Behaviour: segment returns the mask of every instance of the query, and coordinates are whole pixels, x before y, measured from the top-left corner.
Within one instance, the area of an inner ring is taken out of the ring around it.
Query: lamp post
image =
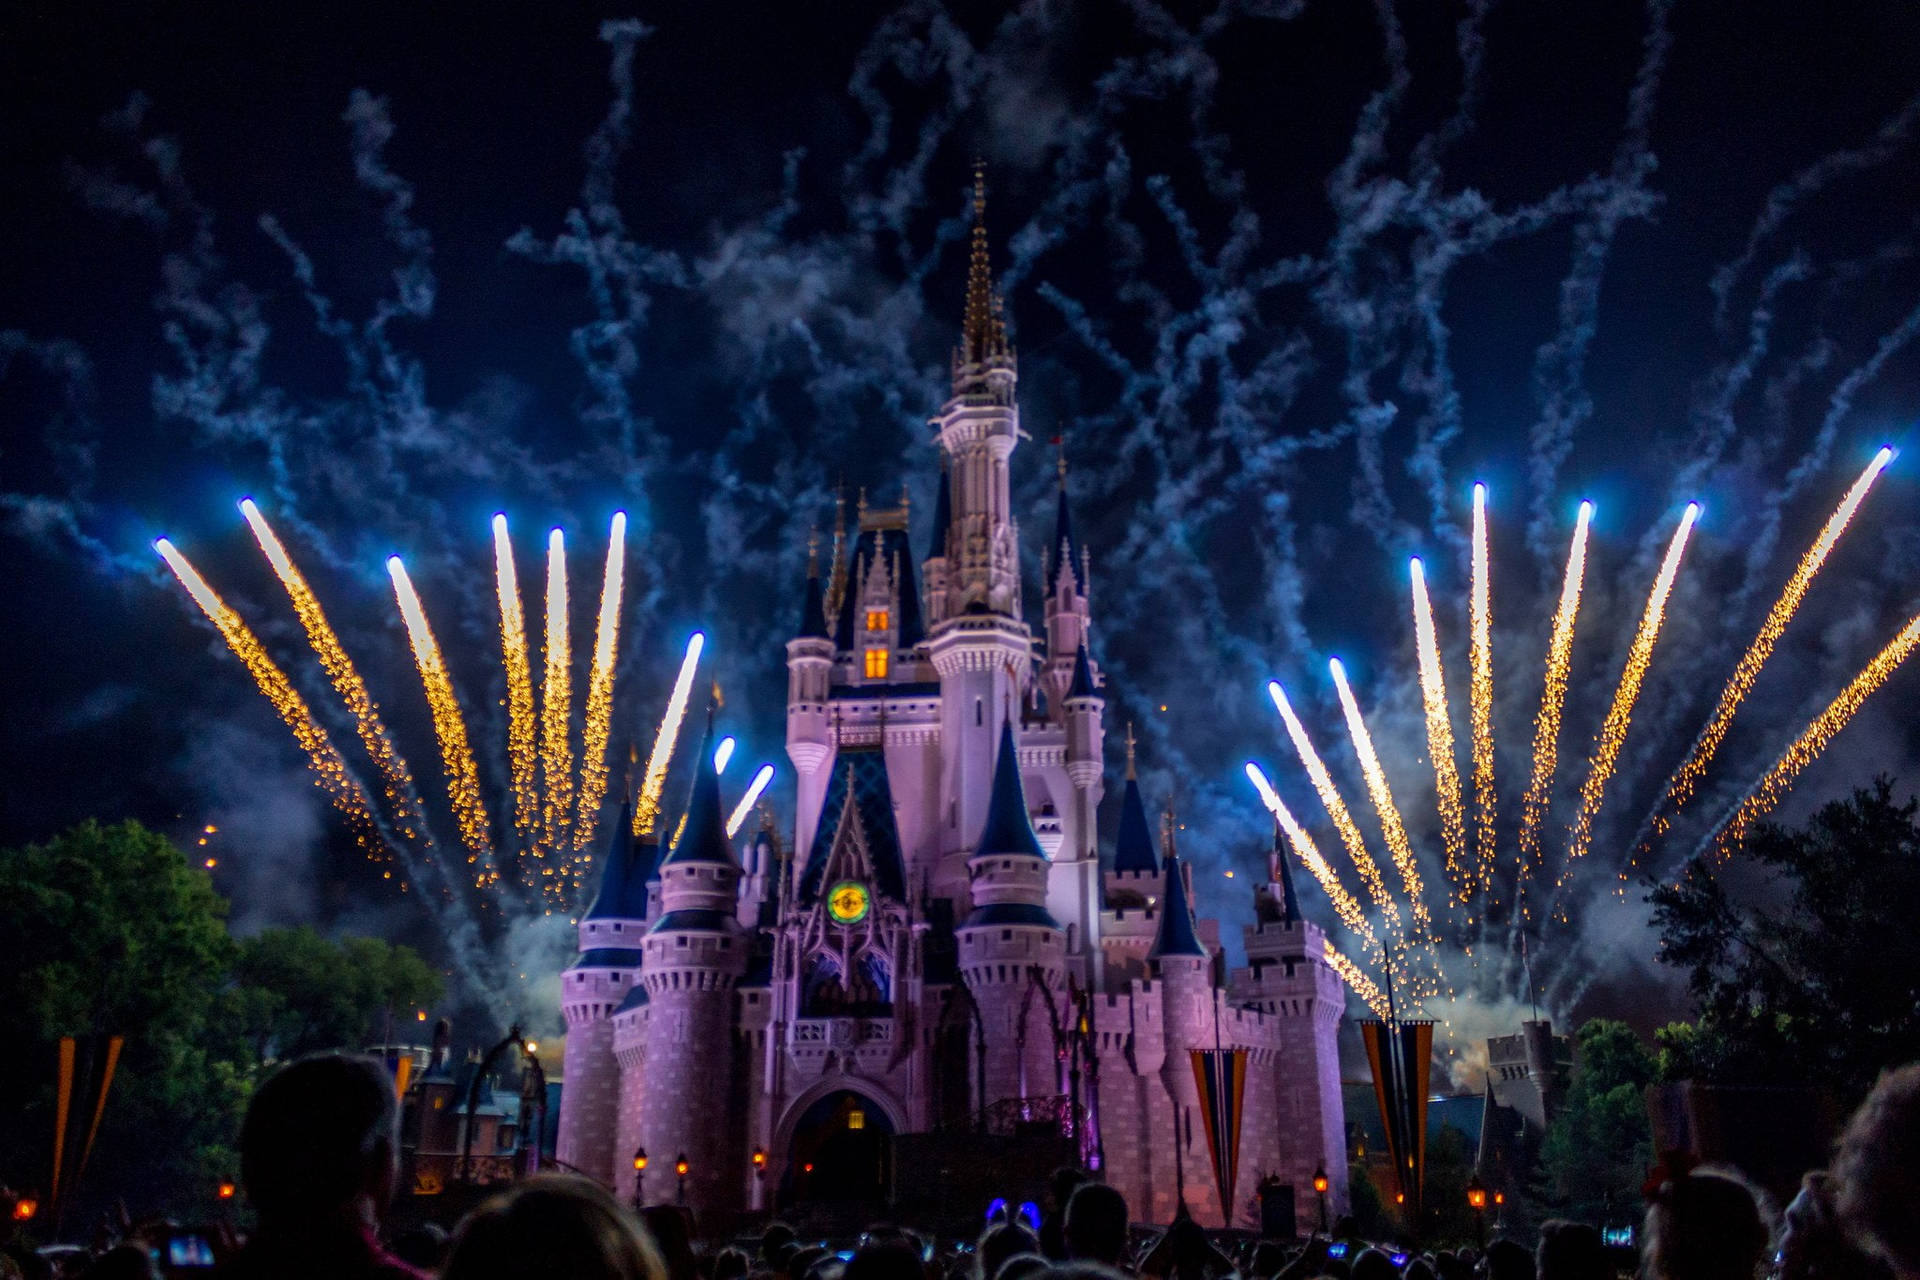
[[[687,1156],[682,1152],[676,1157],[675,1170],[677,1177],[677,1203],[683,1207],[686,1202],[686,1181],[690,1166]]]
[[[636,1210],[644,1207],[643,1176],[648,1164],[648,1156],[644,1147],[638,1147],[631,1159],[635,1173],[634,1204]]]
[[[1486,1242],[1485,1213],[1488,1201],[1488,1191],[1476,1174],[1469,1178],[1466,1188],[1467,1203],[1475,1216],[1477,1239],[1480,1250],[1484,1252]]]
[[[1318,1199],[1319,1227],[1321,1234],[1325,1235],[1330,1233],[1328,1214],[1327,1197],[1330,1183],[1323,1166],[1317,1166],[1312,1179],[1312,1185]]]

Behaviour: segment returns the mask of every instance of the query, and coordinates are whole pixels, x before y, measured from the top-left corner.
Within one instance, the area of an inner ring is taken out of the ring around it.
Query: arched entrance
[[[795,1120],[790,1141],[787,1171],[781,1190],[781,1202],[874,1203],[886,1200],[892,1173],[889,1165],[894,1127],[885,1110],[877,1102],[854,1090],[839,1089],[816,1098]]]

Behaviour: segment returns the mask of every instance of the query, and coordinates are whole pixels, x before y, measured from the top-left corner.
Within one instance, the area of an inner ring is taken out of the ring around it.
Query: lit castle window
[[[889,651],[883,648],[874,648],[864,651],[865,667],[865,676],[870,679],[878,679],[887,677],[889,666]]]
[[[866,630],[871,633],[887,631],[890,624],[889,611],[885,609],[868,609],[866,613]]]

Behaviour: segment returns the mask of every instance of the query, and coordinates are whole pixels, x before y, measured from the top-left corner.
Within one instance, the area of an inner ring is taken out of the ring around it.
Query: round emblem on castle
[[[844,881],[833,885],[828,897],[829,914],[835,923],[842,925],[855,925],[866,917],[870,909],[870,894],[862,884],[850,881]]]

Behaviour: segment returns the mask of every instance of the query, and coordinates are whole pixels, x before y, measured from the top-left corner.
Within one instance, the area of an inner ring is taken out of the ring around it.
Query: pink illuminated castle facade
[[[1292,1187],[1303,1226],[1313,1220],[1315,1171],[1327,1173],[1335,1213],[1345,1204],[1346,1158],[1336,1039],[1345,999],[1318,927],[1302,918],[1282,854],[1273,851],[1246,942],[1247,967],[1224,971],[1215,922],[1194,920],[1192,880],[1165,821],[1156,841],[1129,758],[1113,847],[1100,848],[1097,815],[1106,792],[1105,695],[1089,601],[1090,563],[1071,530],[1063,470],[1056,526],[1043,558],[1043,635],[1028,625],[1008,473],[1021,438],[1014,360],[990,274],[978,194],[968,297],[951,396],[931,425],[943,467],[927,555],[916,564],[909,546],[909,510],[860,508],[850,537],[837,531],[827,574],[810,565],[798,635],[788,642],[787,751],[799,778],[793,845],[764,829],[738,848],[727,837],[708,743],[677,840],[663,848],[619,825],[561,991],[567,1034],[557,1157],[631,1197],[715,1209],[766,1208],[873,1175],[869,1154],[890,1136],[1052,1124],[1145,1221],[1169,1221],[1180,1194],[1203,1225],[1251,1225],[1254,1186],[1264,1178]],[[1247,1050],[1235,1201],[1223,1209],[1207,1146],[1191,1049]]]

